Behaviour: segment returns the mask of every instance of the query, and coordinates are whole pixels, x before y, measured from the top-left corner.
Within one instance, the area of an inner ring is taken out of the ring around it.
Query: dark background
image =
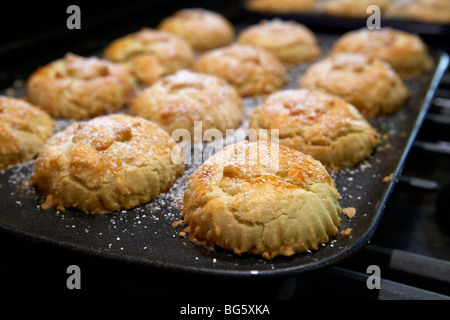
[[[240,20],[244,19],[258,21],[263,15],[253,16],[247,12],[243,13],[244,0],[220,0],[208,1],[192,0],[188,1],[178,0],[134,0],[122,1],[81,1],[29,2],[9,1],[3,2],[0,11],[0,88],[10,85],[15,79],[24,78],[35,69],[36,65],[41,65],[55,59],[59,58],[69,51],[82,55],[87,55],[103,48],[108,43],[119,35],[124,35],[138,30],[143,27],[156,27],[162,18],[181,8],[194,7],[201,7],[220,12],[232,21],[236,19]],[[427,25],[400,23],[382,18],[382,26],[390,25],[402,29],[419,31],[428,43],[448,49],[449,43],[450,25],[439,27]],[[300,21],[315,31],[341,32],[366,26],[365,21],[358,19],[342,19],[331,17],[318,19],[315,17],[303,16]],[[72,4],[77,4],[81,10],[81,29],[69,30],[66,26],[66,20],[71,15],[66,13],[67,7]],[[297,19],[298,15],[291,17]]]
[[[103,48],[109,42],[118,36],[136,31],[143,27],[156,27],[162,18],[169,15],[176,10],[187,7],[202,7],[217,11],[227,16],[234,16],[239,9],[241,1],[231,0],[197,1],[163,0],[131,0],[127,1],[81,1],[29,2],[9,1],[2,3],[0,21],[0,88],[10,85],[14,80],[26,77],[35,67],[61,57],[68,51],[81,55],[88,55]],[[70,15],[66,13],[67,7],[72,4],[77,4],[81,10],[81,29],[69,30],[66,26],[66,21]]]

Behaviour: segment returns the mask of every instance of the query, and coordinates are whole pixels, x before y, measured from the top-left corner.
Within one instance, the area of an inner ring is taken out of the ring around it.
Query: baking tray
[[[367,27],[367,19],[370,15],[368,13],[366,18],[362,17],[349,17],[327,14],[318,10],[307,12],[297,12],[275,13],[252,10],[248,9],[244,4],[240,8],[241,18],[249,21],[256,22],[262,20],[270,20],[275,18],[279,18],[285,20],[294,20],[315,29],[317,28],[325,30],[338,30],[345,31],[358,29]],[[410,19],[391,16],[385,14],[381,14],[381,27],[389,27],[415,33],[426,36],[448,36],[450,33],[450,23],[433,23]]]
[[[343,215],[339,231],[352,228],[351,237],[338,235],[315,251],[301,253],[288,257],[277,257],[271,260],[265,260],[257,256],[247,255],[240,256],[220,249],[208,249],[179,236],[182,226],[174,228],[171,223],[181,219],[182,196],[190,174],[195,170],[196,165],[187,165],[184,175],[177,180],[171,190],[153,201],[130,210],[124,210],[101,215],[86,214],[74,209],[60,211],[55,209],[43,210],[40,206],[43,200],[39,192],[29,185],[34,159],[0,173],[0,230],[28,239],[99,257],[143,265],[161,270],[208,275],[255,277],[289,276],[335,264],[363,248],[370,240],[379,222],[389,196],[402,169],[403,163],[424,118],[438,84],[448,64],[448,55],[437,49],[429,48],[435,64],[434,69],[418,78],[405,82],[411,89],[412,95],[407,104],[397,114],[381,116],[370,121],[384,137],[380,146],[369,160],[352,168],[332,174],[341,195],[340,203],[343,208],[356,207],[356,216],[350,219]],[[309,65],[305,64],[288,69],[289,81],[283,89],[297,88],[299,79]],[[324,57],[339,35],[316,34]],[[24,95],[24,84],[17,81],[15,87],[5,89],[0,93],[18,96]],[[261,103],[262,98],[244,98],[244,108],[246,113]],[[72,121],[57,120],[56,130],[61,130]],[[247,118],[243,123],[244,128],[248,122]],[[390,175],[393,179],[384,179]]]

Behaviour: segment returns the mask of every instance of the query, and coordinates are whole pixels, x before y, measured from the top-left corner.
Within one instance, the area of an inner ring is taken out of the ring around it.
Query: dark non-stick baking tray
[[[356,252],[369,242],[379,222],[389,196],[401,172],[404,161],[421,124],[440,79],[448,64],[448,56],[443,52],[430,48],[430,52],[435,62],[435,69],[415,79],[406,82],[413,93],[407,104],[396,114],[381,116],[370,121],[384,137],[381,145],[367,162],[332,175],[342,197],[340,201],[341,207],[356,207],[356,214],[351,220],[343,214],[340,231],[351,227],[351,236],[337,235],[316,251],[300,253],[289,257],[277,257],[269,261],[256,256],[245,255],[239,256],[220,249],[207,249],[179,236],[183,226],[173,228],[172,223],[181,219],[182,196],[190,174],[195,170],[196,165],[187,165],[185,174],[177,180],[171,190],[151,202],[132,209],[100,215],[86,214],[74,209],[63,211],[41,209],[42,197],[28,182],[33,166],[34,160],[8,169],[0,174],[0,230],[13,233],[21,237],[101,257],[172,271],[181,271],[202,274],[229,276],[286,276],[316,269],[336,263]],[[284,88],[297,88],[299,79],[309,65],[305,64],[289,69],[289,81]],[[325,57],[338,35],[316,34]],[[262,102],[261,98],[244,98],[246,113]],[[5,89],[2,94],[22,95],[24,88],[19,83],[16,88]],[[59,120],[56,130],[64,128],[70,121]],[[244,120],[243,127],[248,123]]]

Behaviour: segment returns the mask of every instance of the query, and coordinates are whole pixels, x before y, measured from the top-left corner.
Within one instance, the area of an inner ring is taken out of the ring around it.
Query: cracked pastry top
[[[285,84],[287,80],[286,70],[281,61],[271,53],[263,49],[247,45],[239,44],[233,44],[226,47],[216,49],[203,53],[194,64],[193,70],[197,72],[210,74],[218,76],[224,79],[234,87],[235,87],[240,95],[244,97],[271,93],[277,90]]]
[[[185,68],[190,68],[194,61],[194,52],[190,44],[182,37],[169,32],[147,28],[143,28],[137,32],[126,35],[111,42],[104,50],[104,57],[109,60],[115,62],[122,63],[129,67],[139,82],[145,85],[151,84],[162,76],[166,75]]]
[[[240,142],[226,147],[204,162],[190,177],[184,196],[183,216],[191,240],[209,247],[220,247],[238,254],[249,254],[260,255],[267,260],[280,255],[288,256],[308,250],[317,250],[321,244],[328,242],[330,238],[336,235],[340,224],[341,207],[337,201],[340,197],[333,180],[320,162],[298,151],[274,144],[259,142]]]
[[[392,68],[388,63],[380,59],[359,54],[347,53],[340,53],[328,57],[317,62],[310,66],[304,74],[300,82],[300,87],[313,90],[316,89],[326,93],[336,95],[358,108],[361,113],[367,118],[372,118],[382,114],[393,113],[399,110],[406,102],[409,96],[409,91],[401,78]]]
[[[353,166],[369,157],[379,142],[379,134],[367,121],[356,108],[339,97],[305,89],[291,89],[282,91],[269,95],[262,106],[258,107],[251,113],[249,127],[256,130],[261,140],[267,140],[264,129],[271,130],[275,129],[279,130],[279,143],[283,145],[310,155],[321,162],[327,169],[334,171]]]
[[[63,58],[52,62],[36,70],[29,78],[27,84],[27,100],[49,113],[52,117],[59,118],[86,119],[107,113],[111,113],[123,108],[135,89],[135,81],[128,69],[123,66],[95,57],[82,57],[69,53]]]
[[[389,63],[392,67],[403,79],[414,77],[419,75],[423,72],[430,70],[433,64],[432,60],[428,53],[428,49],[426,45],[418,35],[404,31],[394,29],[387,27],[371,30],[365,28],[348,32],[341,36],[335,43],[332,48],[332,53],[358,53],[366,55],[372,58],[379,58]]]
[[[163,128],[171,135],[176,129],[185,129],[189,131],[191,141],[196,143],[208,138],[204,133],[210,129],[220,130],[221,136],[225,136],[226,130],[237,128],[243,119],[243,107],[241,98],[236,89],[229,84],[223,79],[212,75],[197,73],[187,70],[181,70],[173,74],[163,77],[151,86],[141,91],[131,104],[131,114],[143,117],[155,122]],[[196,121],[202,121],[200,136],[194,130]]]
[[[233,42],[235,35],[234,26],[223,16],[216,12],[200,8],[189,8],[180,10],[162,20],[157,29],[176,34],[183,37],[192,47],[196,51],[205,51],[229,45]]]
[[[0,99],[0,170],[3,170],[9,166],[18,164],[34,158],[38,153],[40,149],[45,142],[54,133],[54,121],[47,113],[35,106],[23,100],[16,98],[2,96]]]
[[[294,21],[285,21],[277,18],[270,20],[264,20],[241,31],[236,42],[262,48],[270,52],[279,58],[282,62],[293,64],[313,61],[320,53],[320,49],[317,44],[316,38],[309,28],[301,24]]]
[[[169,190],[176,178],[184,172],[183,158],[181,150],[165,131],[151,121],[123,114],[115,114],[75,123],[51,137],[43,147],[35,163],[31,180],[47,199],[41,206],[45,209],[52,207],[62,210],[69,207],[76,208],[87,213],[101,213],[133,208],[150,200]]]

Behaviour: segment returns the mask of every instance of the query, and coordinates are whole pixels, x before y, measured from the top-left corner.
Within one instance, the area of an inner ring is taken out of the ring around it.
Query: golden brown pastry
[[[251,115],[249,127],[259,132],[265,132],[258,129],[279,129],[279,143],[283,145],[310,155],[321,162],[328,170],[335,171],[353,166],[369,157],[379,141],[378,133],[364,118],[355,107],[340,98],[322,93],[318,91],[312,91],[304,89],[292,89],[282,91],[269,95],[262,106],[255,108]],[[258,135],[263,141],[268,139],[262,135]]]
[[[193,139],[204,137],[203,133],[210,129],[218,129],[224,136],[227,129],[236,129],[243,119],[242,103],[241,98],[235,89],[223,79],[212,75],[197,73],[187,70],[180,70],[174,74],[163,77],[151,86],[143,90],[136,98],[131,105],[131,114],[143,117],[157,123],[171,135],[177,129],[185,129],[189,131],[192,142],[200,142]],[[202,127],[201,137],[195,134],[194,127],[196,121],[201,121]]]
[[[239,43],[259,47],[272,53],[283,62],[291,64],[295,64],[313,61],[320,53],[320,49],[317,44],[314,34],[305,26],[294,21],[284,21],[277,18],[272,20],[264,20],[259,23],[246,28],[239,35],[237,41]]]
[[[319,246],[337,234],[340,223],[341,208],[338,202],[340,196],[332,179],[320,162],[305,154],[282,146],[269,144],[265,142],[240,142],[226,147],[204,162],[190,177],[184,196],[183,216],[190,232],[190,240],[211,247],[217,246],[240,255],[247,253],[261,256],[266,259],[271,259],[279,255],[288,256],[308,250],[317,250]]]
[[[364,54],[370,57],[382,59],[389,63],[399,74],[402,78],[406,78],[418,75],[432,67],[432,60],[429,55],[427,46],[418,35],[402,31],[389,28],[375,29],[372,30],[364,28],[346,33],[341,38],[337,40],[332,49],[332,53],[357,53]]]
[[[381,11],[381,13],[385,13],[390,8],[392,0],[325,0],[320,6],[320,10],[329,15],[337,16],[342,17],[358,17],[365,18],[369,17],[372,13],[367,13],[367,8],[372,5],[375,5],[379,7]]]
[[[129,66],[138,80],[144,84],[151,84],[160,77],[174,72],[178,70],[191,67],[194,61],[194,51],[188,42],[183,38],[175,34],[155,29],[144,28],[139,31],[125,36],[115,40],[108,45],[104,51],[105,58],[112,61],[124,63]]]
[[[270,13],[287,13],[306,12],[310,12],[315,10],[317,4],[317,0],[246,0],[246,6],[249,10]]]
[[[200,8],[192,8],[188,9],[183,9],[176,12],[170,16],[162,20],[158,27],[158,29],[176,34],[184,38],[192,47],[196,51],[205,51],[225,46],[231,44],[234,39],[235,33],[233,25],[223,16],[216,12]]]
[[[450,22],[450,1],[446,0],[410,0],[404,1],[396,1],[387,14],[395,18],[408,19],[426,23],[449,24]]]
[[[210,74],[218,76],[229,82],[232,86],[236,88],[239,94],[244,97],[262,94],[266,94],[274,92],[285,84],[287,80],[286,70],[280,60],[270,53],[262,49],[246,45],[238,44],[233,45],[209,51],[201,55],[194,64],[193,70],[197,72]]]
[[[42,206],[44,209],[55,207],[62,210],[71,206],[87,213],[102,213],[132,208],[158,197],[160,193],[168,191],[177,177],[183,173],[184,167],[181,150],[163,129],[148,120],[123,114],[116,114],[94,118],[88,121],[74,123],[66,129],[57,133],[49,139],[42,149],[35,163],[32,181],[46,198]]]
[[[3,96],[0,99],[0,171],[11,165],[15,165],[34,158],[38,153],[40,149],[45,142],[54,132],[54,122],[50,116],[40,109],[20,99]]]
[[[382,60],[359,54],[345,53],[335,54],[311,65],[304,74],[300,83],[300,87],[313,90],[316,89],[326,93],[337,95],[351,104],[358,108],[361,113],[367,118],[371,118],[383,114],[396,112],[404,105],[408,98],[409,94],[406,86],[401,79],[388,63]]]
[[[66,54],[64,58],[52,62],[40,68],[31,75],[27,84],[27,99],[47,112],[53,117],[60,118],[86,119],[107,113],[111,113],[123,108],[135,90],[135,81],[128,69],[120,65],[95,57],[82,57],[72,54]]]

